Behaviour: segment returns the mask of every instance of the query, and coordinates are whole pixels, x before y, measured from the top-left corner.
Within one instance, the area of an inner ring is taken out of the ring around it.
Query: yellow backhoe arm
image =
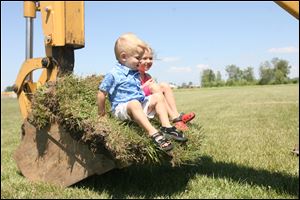
[[[74,49],[84,48],[84,5],[83,1],[28,1],[24,1],[24,16],[26,19],[26,57],[17,77],[14,86],[14,90],[18,97],[21,113],[24,119],[26,119],[31,109],[31,98],[37,88],[38,87],[43,85],[48,81],[55,81],[58,75],[62,75],[72,73],[74,66]],[[33,44],[33,20],[36,16],[36,11],[40,11],[42,16],[42,24],[44,35],[45,52],[46,56],[45,58],[32,58]],[[33,82],[33,71],[44,68],[38,82]]]
[[[114,161],[102,154],[96,154],[91,152],[88,146],[77,141],[72,138],[68,131],[63,128],[60,124],[53,123],[40,131],[26,120],[31,110],[31,104],[32,96],[38,87],[43,85],[49,81],[55,81],[57,77],[66,74],[72,73],[74,66],[74,49],[78,49],[84,47],[84,5],[82,1],[24,1],[24,16],[26,20],[26,58],[18,74],[15,82],[14,89],[18,97],[21,111],[24,121],[22,128],[22,141],[18,148],[14,154],[14,158],[21,173],[27,178],[32,181],[42,181],[66,187],[94,174],[102,174],[116,167]],[[42,25],[44,34],[45,52],[46,56],[43,58],[32,58],[33,28],[33,19],[36,15],[36,11],[40,11],[42,16]],[[33,82],[33,72],[36,70],[43,70],[38,82]]]
[[[42,58],[28,59],[24,62],[17,76],[17,78],[13,87],[16,94],[17,94],[20,107],[21,113],[24,119],[25,119],[29,116],[28,115],[31,110],[31,100],[32,96],[35,92],[38,87],[43,85],[48,81],[55,81],[57,77],[58,72],[58,68],[56,64],[50,62],[50,60],[46,57]],[[33,71],[37,70],[39,69],[43,69],[43,71],[38,81],[39,82],[34,83],[30,78],[28,81],[27,77],[30,77]]]
[[[276,1],[274,2],[278,4],[278,5],[284,9],[296,18],[299,19],[299,1]]]

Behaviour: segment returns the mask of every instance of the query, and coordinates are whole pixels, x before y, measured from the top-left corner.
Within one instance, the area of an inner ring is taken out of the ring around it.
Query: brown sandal
[[[153,134],[151,137],[156,146],[160,149],[164,151],[169,151],[173,149],[173,146],[170,141],[166,139],[164,135],[160,132],[156,132],[158,133]]]

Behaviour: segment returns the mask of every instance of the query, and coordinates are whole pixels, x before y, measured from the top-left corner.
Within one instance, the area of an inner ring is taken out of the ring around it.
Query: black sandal
[[[183,113],[179,113],[181,114],[176,118],[171,121],[174,123],[182,121],[182,117]]]
[[[183,132],[176,129],[177,128],[173,126],[169,128],[165,127],[161,127],[160,130],[164,135],[167,139],[174,139],[176,141],[182,142],[186,142],[188,139],[184,136]]]
[[[164,151],[169,151],[173,149],[173,146],[169,140],[167,140],[161,132],[156,132],[158,133],[153,134],[151,137],[156,146],[160,149]],[[169,144],[166,146],[164,145]]]

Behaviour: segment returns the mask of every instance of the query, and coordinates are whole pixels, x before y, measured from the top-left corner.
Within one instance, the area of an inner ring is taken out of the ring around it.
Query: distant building
[[[17,98],[17,96],[15,92],[1,92],[1,98]]]
[[[190,87],[194,88],[200,88],[202,86],[198,85],[195,84]]]
[[[177,85],[170,83],[169,82],[169,86],[173,89],[177,89],[179,87]]]

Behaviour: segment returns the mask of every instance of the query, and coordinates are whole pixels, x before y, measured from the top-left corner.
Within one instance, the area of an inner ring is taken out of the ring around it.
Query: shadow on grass
[[[270,187],[278,192],[292,195],[299,196],[299,179],[286,174],[271,172],[265,170],[261,170],[234,164],[234,163],[216,162],[215,163],[211,157],[205,156],[199,162],[192,165],[186,165],[178,167],[164,166],[132,166],[122,169],[115,169],[102,175],[94,175],[74,185],[78,187],[84,186],[100,193],[104,192],[109,194],[113,198],[128,198],[128,196],[132,196],[146,198],[167,198],[178,193],[184,192],[187,186],[189,181],[197,175],[203,175],[215,178],[224,178],[239,182],[239,184],[246,184],[269,188]]]

